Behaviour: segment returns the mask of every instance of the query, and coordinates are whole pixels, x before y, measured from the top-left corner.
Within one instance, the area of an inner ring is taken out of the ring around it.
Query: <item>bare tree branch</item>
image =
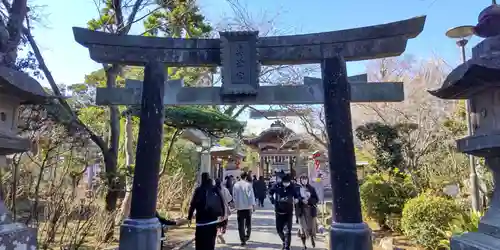
[[[73,120],[71,123],[87,132],[92,141],[104,152],[108,151],[108,148],[105,142],[102,138],[98,136],[85,125],[78,117],[71,108],[63,97],[62,94],[45,62],[43,57],[34,38],[33,37],[29,28],[23,28],[23,32],[26,37],[27,38],[36,58],[40,68],[44,74],[52,89],[58,98],[58,102],[65,110],[71,114]]]
[[[143,3],[143,0],[136,0],[136,1],[131,12],[128,17],[127,23],[128,24],[124,25],[123,20],[123,15],[121,18],[121,22],[119,22],[122,26],[124,28],[119,28],[118,30],[119,34],[128,34],[131,28],[135,18],[140,8]],[[118,0],[113,0],[119,2],[121,2]],[[145,18],[146,16],[142,17]],[[120,10],[121,12],[121,7]]]
[[[168,147],[167,153],[164,160],[162,169],[161,170],[159,174],[161,176],[165,173],[167,168],[169,159],[174,147],[175,142],[177,141],[178,137],[182,132],[182,130],[180,129],[175,129],[175,131],[173,134]]]

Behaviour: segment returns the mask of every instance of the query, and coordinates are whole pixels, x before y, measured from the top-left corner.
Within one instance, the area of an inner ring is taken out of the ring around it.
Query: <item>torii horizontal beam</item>
[[[322,104],[324,103],[324,97],[321,79],[317,78],[305,77],[303,85],[277,86],[260,86],[257,96],[239,96],[233,100],[220,96],[221,87],[183,87],[183,80],[169,80],[166,84],[164,96],[164,105],[212,105],[243,104],[253,105]],[[366,74],[354,76],[349,78],[351,86],[351,102],[399,102],[404,100],[404,92],[402,83],[372,83],[366,82]],[[96,97],[96,105],[139,105],[141,101],[141,97],[142,81],[126,79],[126,88],[97,88]]]
[[[271,119],[278,119],[282,117],[296,117],[308,115],[311,112],[308,110],[301,110],[281,109],[274,109],[270,110],[250,110],[249,113],[249,118],[252,119],[260,119],[264,118]]]
[[[330,57],[340,52],[346,61],[354,61],[372,59],[399,55],[405,51],[407,40],[416,37],[423,29],[426,17],[422,16],[385,24],[321,33],[285,36],[263,37],[257,39],[258,62],[264,65],[300,64],[319,63],[322,59]],[[74,27],[73,30],[76,41],[89,49],[91,58],[100,63],[115,63],[131,65],[144,65],[148,62],[155,61],[164,63],[168,66],[212,66],[221,65],[221,39],[189,39],[149,37],[129,35],[124,36]]]
[[[250,110],[249,119],[258,119],[267,118],[269,119],[281,117],[296,117],[306,115],[310,113],[310,110],[305,109],[301,110],[279,109],[275,110]],[[348,77],[348,81],[351,83],[367,83],[368,79],[367,74],[361,74]],[[317,78],[305,77],[303,82],[307,82],[310,84],[322,84],[321,79]]]

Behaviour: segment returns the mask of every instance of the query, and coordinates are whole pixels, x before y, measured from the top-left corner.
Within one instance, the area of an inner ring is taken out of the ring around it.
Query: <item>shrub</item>
[[[408,177],[401,174],[394,176],[379,174],[373,174],[366,177],[365,182],[360,187],[360,194],[362,203],[363,213],[374,220],[383,228],[390,228],[396,224],[391,222],[389,226],[387,222],[389,219],[394,218],[401,214],[404,205],[406,201],[414,196],[416,192],[415,188],[412,184]]]
[[[446,237],[440,241],[440,247],[446,249],[450,249],[450,240],[452,236],[458,235],[462,234],[466,232],[477,232],[481,217],[484,215],[482,212],[470,211],[466,211],[461,213],[457,217],[453,219],[449,226],[449,230],[442,234]]]
[[[443,233],[449,230],[450,223],[461,214],[460,206],[454,201],[444,197],[435,196],[425,193],[408,201],[405,205],[402,213],[401,226],[403,233],[418,244],[430,249],[436,248],[444,237]]]

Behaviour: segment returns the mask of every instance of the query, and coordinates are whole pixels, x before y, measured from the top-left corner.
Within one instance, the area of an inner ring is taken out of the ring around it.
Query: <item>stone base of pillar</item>
[[[500,239],[492,236],[477,232],[471,232],[469,233],[465,233],[459,236],[452,237],[450,244],[452,250],[491,250],[500,249]]]
[[[119,250],[135,250],[139,249],[144,250],[157,250],[161,249],[161,244],[160,240],[161,234],[161,226],[157,218],[152,218],[150,219],[126,219],[121,226],[120,235]]]
[[[21,223],[12,222],[12,218],[10,213],[5,206],[3,202],[0,199],[0,249],[37,249],[37,230],[29,227]]]
[[[349,250],[353,249],[360,250],[372,250],[372,231],[366,223],[333,223],[331,227],[330,234],[329,245],[330,243],[330,250]]]
[[[8,224],[4,224],[0,225],[0,249],[37,249],[37,230],[35,229],[26,227],[24,224],[18,223],[12,223]]]

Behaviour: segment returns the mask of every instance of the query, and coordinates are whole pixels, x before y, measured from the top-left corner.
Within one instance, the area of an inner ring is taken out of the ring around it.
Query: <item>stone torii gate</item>
[[[159,224],[155,217],[156,199],[163,124],[164,105],[280,104],[324,104],[329,142],[329,159],[335,159],[335,164],[330,164],[334,206],[334,213],[330,236],[331,249],[371,249],[371,230],[362,220],[356,170],[350,112],[350,101],[402,101],[403,96],[401,83],[366,83],[350,84],[347,77],[345,61],[352,61],[397,56],[404,52],[408,40],[417,36],[424,28],[425,16],[387,24],[314,34],[268,37],[259,37],[256,31],[220,32],[220,39],[187,39],[132,36],[122,36],[79,28],[73,28],[76,41],[89,49],[91,59],[101,63],[106,63],[145,66],[145,77],[140,102],[133,89],[97,89],[97,105],[141,105],[140,125],[130,217],[122,225],[120,239],[120,249],[159,249]],[[260,86],[258,81],[260,65],[306,64],[321,63],[322,79],[320,84],[309,84],[290,86]],[[165,87],[166,73],[165,67],[188,67],[221,66],[223,80],[221,87],[184,87],[180,84]]]

